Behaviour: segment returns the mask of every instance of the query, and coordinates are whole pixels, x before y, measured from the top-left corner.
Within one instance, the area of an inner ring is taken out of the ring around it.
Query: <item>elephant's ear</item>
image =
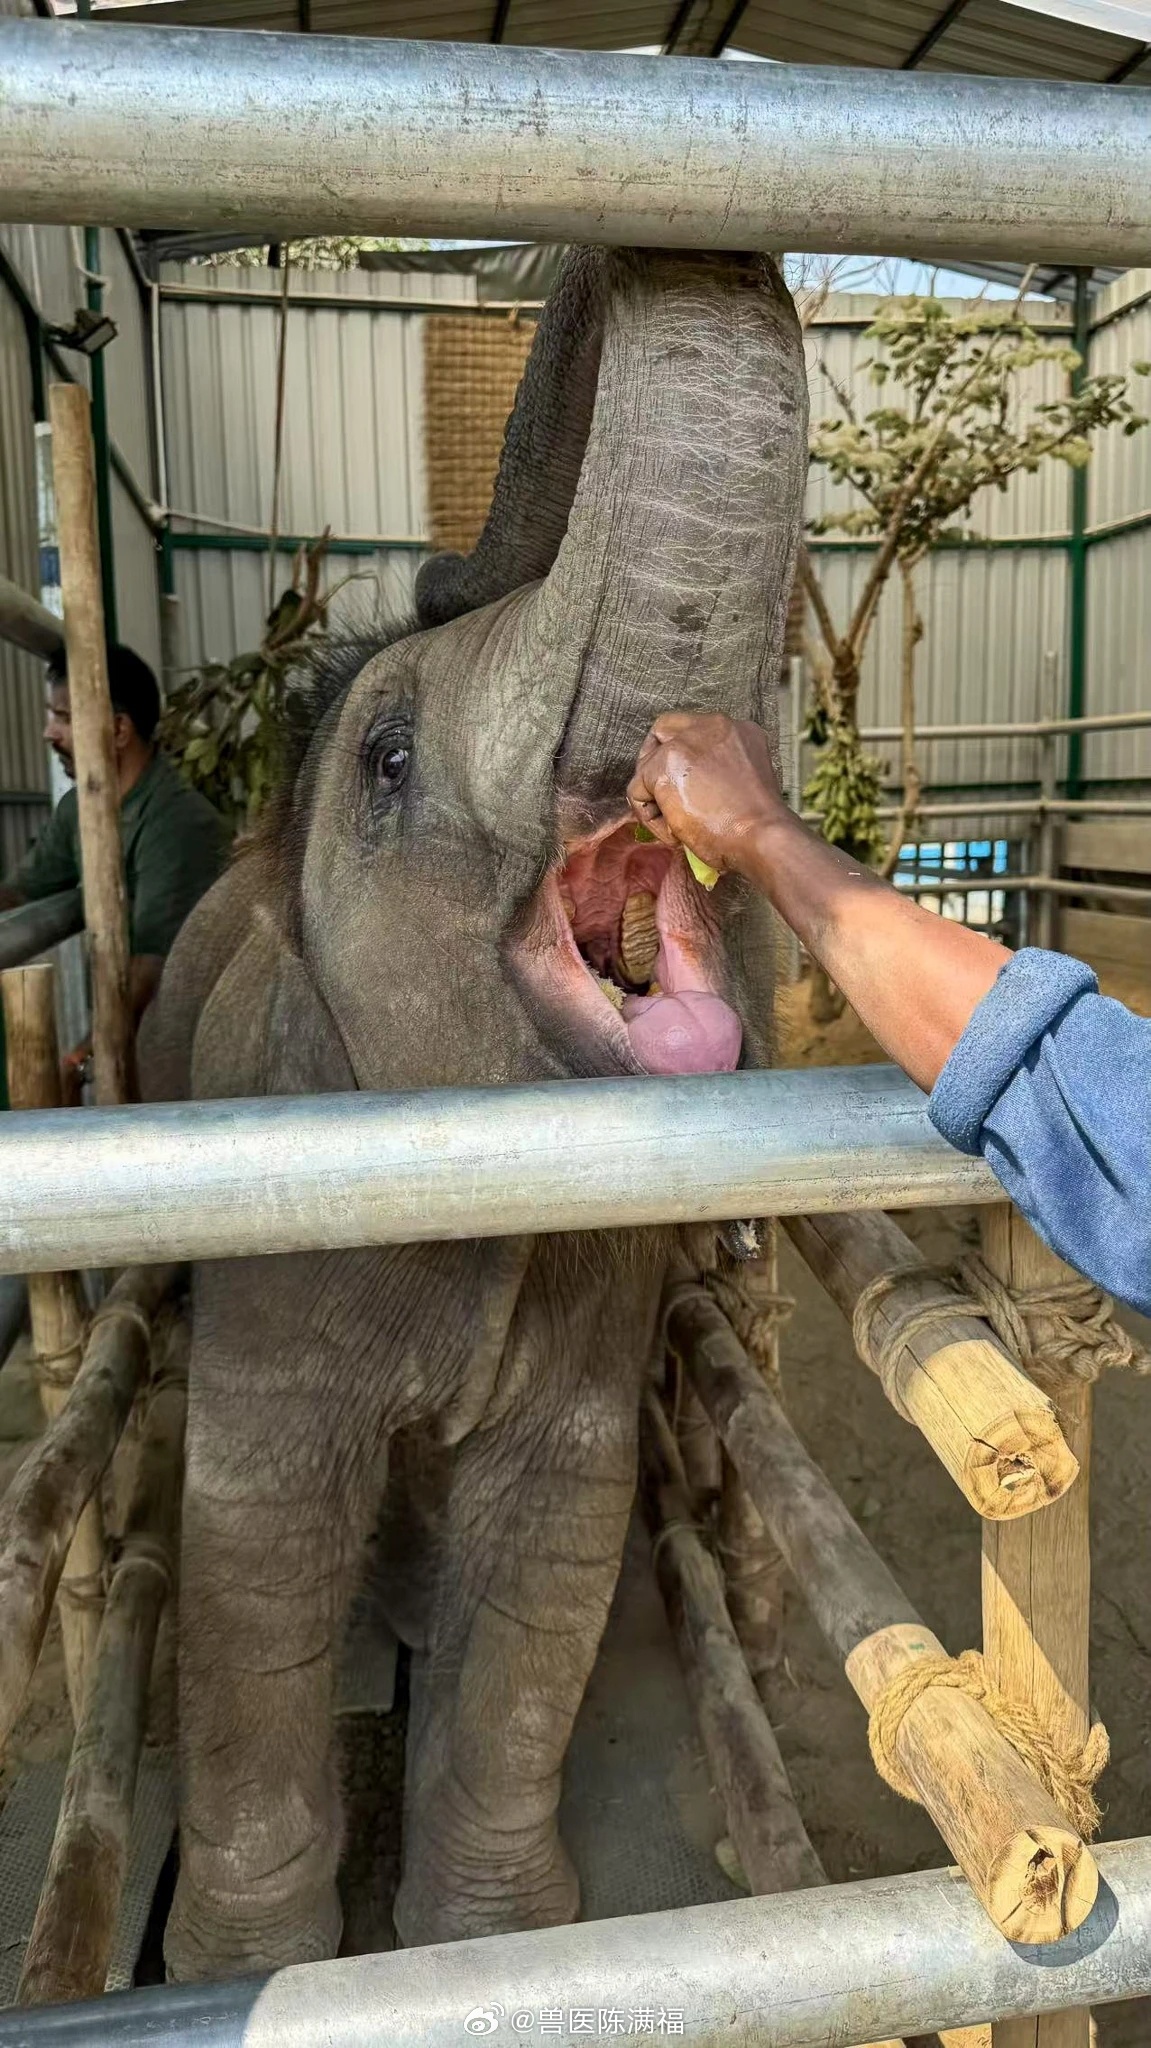
[[[303,962],[271,917],[257,913],[250,933],[214,987],[198,1021],[192,1060],[192,1094],[200,1099],[352,1091],[358,1086],[335,1021]]]
[[[416,583],[417,616],[420,627],[432,627],[481,607],[549,573],[564,535],[580,472],[594,406],[604,319],[605,250],[574,248],[567,252],[554,288],[547,301],[507,427],[491,508],[483,532],[471,554],[446,553],[434,556],[419,571]]]

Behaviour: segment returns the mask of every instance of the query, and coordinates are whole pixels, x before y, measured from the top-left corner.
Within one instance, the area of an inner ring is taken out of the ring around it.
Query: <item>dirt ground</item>
[[[787,1405],[799,1432],[927,1622],[953,1652],[979,1642],[979,1534],[975,1517],[915,1431],[894,1415],[874,1378],[856,1360],[847,1325],[785,1241],[781,1251],[782,1283],[797,1304],[783,1341]],[[1093,1681],[1096,1705],[1111,1734],[1112,1760],[1100,1786],[1105,1836],[1115,1839],[1151,1833],[1151,1580],[1146,1568],[1146,1526],[1151,1495],[1151,1383],[1112,1374],[1099,1386],[1093,1479]],[[773,1689],[770,1708],[805,1821],[833,1881],[940,1865],[949,1859],[923,1811],[898,1799],[877,1777],[868,1757],[864,1718],[837,1664],[813,1629],[797,1597],[789,1602],[786,1664]],[[26,1708],[4,1758],[0,1798],[22,1763],[66,1752],[70,1736],[58,1635],[54,1628]],[[884,1057],[849,1010],[828,1027],[813,1024],[806,987],[801,983],[781,1004],[781,1057],[785,1064],[852,1064]],[[37,1425],[37,1395],[25,1361],[16,1353],[0,1375],[0,1487],[6,1484]],[[945,1259],[973,1238],[971,1211],[915,1211],[899,1218],[930,1259]],[[1145,2048],[1151,2034],[1148,2004],[1099,2011],[1099,2048]],[[1144,1014],[1151,1014],[1151,989],[1131,979],[1131,985],[1104,984]],[[354,1766],[376,1778],[380,1758],[366,1754]],[[1151,1344],[1151,1324],[1132,1316],[1129,1325]]]

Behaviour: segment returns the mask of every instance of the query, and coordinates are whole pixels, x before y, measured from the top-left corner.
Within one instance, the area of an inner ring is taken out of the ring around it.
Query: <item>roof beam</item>
[[[915,70],[964,11],[969,0],[951,0],[949,4],[920,39],[899,68],[903,70]]]
[[[735,0],[708,54],[713,58],[719,58],[729,43],[749,4],[749,0]]]
[[[695,5],[697,0],[679,0],[662,44],[661,55],[668,56],[674,54],[676,47]]]
[[[1116,84],[1124,81],[1142,65],[1151,55],[1151,42],[1145,42],[1137,46],[1107,77],[1104,82],[1110,84]]]

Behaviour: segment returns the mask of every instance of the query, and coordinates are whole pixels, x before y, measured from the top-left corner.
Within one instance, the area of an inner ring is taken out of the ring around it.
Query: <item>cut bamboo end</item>
[[[1031,1826],[1015,1835],[996,1860],[989,1877],[994,1919],[1010,1939],[1025,1944],[1044,1944],[1075,1931],[1089,1916],[1098,1895],[1099,1873],[1093,1857],[1071,1827]]]
[[[1054,1943],[1083,1923],[1092,1908],[1098,1888],[1098,1869],[1087,1847],[981,1703],[965,1691],[933,1684],[907,1707],[894,1744],[898,1764],[994,1922],[1009,1939],[1039,1946]],[[900,1624],[879,1631],[858,1644],[844,1663],[847,1678],[870,1712],[892,1678],[912,1665],[944,1655],[937,1638],[926,1628]]]
[[[1079,1463],[1065,1440],[1055,1408],[1003,1349],[987,1323],[955,1296],[955,1310],[949,1314],[944,1288],[897,1225],[880,1212],[786,1219],[787,1231],[811,1270],[850,1320],[866,1290],[893,1276],[868,1316],[873,1350],[891,1349],[879,1377],[889,1400],[921,1432],[971,1506],[986,1520],[1013,1521],[1050,1505],[1068,1491],[1078,1475]],[[912,1319],[934,1309],[928,1321]]]

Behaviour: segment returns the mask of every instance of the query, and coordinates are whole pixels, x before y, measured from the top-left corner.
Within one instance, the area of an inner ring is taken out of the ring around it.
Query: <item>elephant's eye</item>
[[[405,776],[409,759],[409,750],[405,747],[393,747],[380,758],[375,773],[375,781],[382,794],[388,794],[398,786]]]
[[[365,752],[365,767],[370,797],[374,808],[380,810],[396,798],[406,782],[411,758],[411,734],[406,725],[393,719],[369,739]]]

